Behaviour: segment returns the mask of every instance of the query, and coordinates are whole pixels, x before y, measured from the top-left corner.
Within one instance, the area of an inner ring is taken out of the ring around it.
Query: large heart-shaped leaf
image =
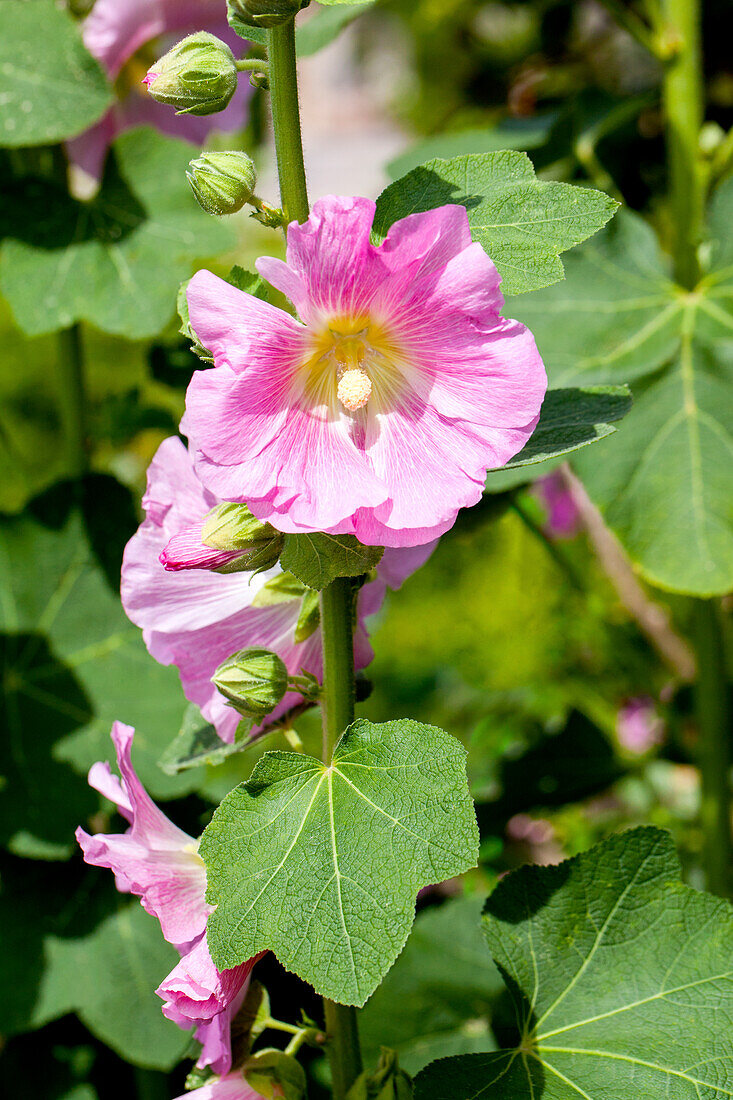
[[[715,267],[696,291],[688,294],[673,284],[652,230],[636,215],[621,215],[603,235],[568,257],[565,283],[513,303],[512,310],[533,329],[554,386],[634,380],[634,405],[619,434],[572,459],[588,490],[642,574],[658,586],[702,596],[727,592],[733,585],[733,509],[727,474],[733,457],[733,272],[719,243],[713,251]],[[710,222],[719,242],[726,240],[733,211],[733,182],[719,192]]]
[[[84,319],[105,331],[134,339],[158,334],[174,312],[178,285],[191,274],[194,258],[225,250],[232,242],[231,230],[199,208],[184,176],[192,153],[189,144],[145,128],[127,132],[117,139],[107,164],[101,190],[93,199],[83,202],[72,199],[63,189],[43,180],[27,180],[0,188],[0,238],[5,237],[0,254],[0,286],[19,326],[29,335],[45,334]]]
[[[680,868],[670,836],[654,828],[639,828],[614,837],[578,857],[554,867],[524,867],[502,881],[487,902],[483,924],[491,953],[504,975],[513,1001],[519,1035],[515,1050],[443,1059],[426,1068],[416,1080],[416,1100],[617,1100],[656,1100],[657,1096],[686,1100],[726,1100],[733,1095],[733,911],[728,903],[693,890],[680,882]]]
[[[236,788],[223,801],[203,835],[200,852],[207,866],[208,899],[217,906],[208,923],[209,945],[216,965],[224,970],[266,949],[323,995],[343,1003],[361,1005],[374,990],[403,947],[413,921],[416,892],[426,884],[439,882],[476,864],[478,835],[465,775],[465,752],[459,742],[439,729],[404,720],[377,726],[361,719],[349,727],[337,744],[331,766],[303,754],[271,752],[258,762],[249,781]]]
[[[452,203],[466,206],[473,239],[481,244],[494,262],[502,277],[504,294],[521,293],[549,285],[563,278],[563,264],[558,255],[600,230],[617,209],[619,203],[600,192],[563,183],[538,181],[531,162],[525,153],[512,150],[459,156],[449,160],[435,159],[415,169],[391,185],[379,196],[374,224],[374,235],[381,240],[394,222],[411,214]]]
[[[101,66],[84,47],[77,23],[53,0],[4,0],[0,5],[0,145],[11,147],[54,143],[76,135],[97,121],[112,102],[112,92]]]
[[[4,520],[0,532],[0,626],[5,676],[5,723],[8,748],[3,768],[7,785],[0,804],[0,838],[19,854],[59,858],[67,856],[74,848],[73,832],[98,806],[98,796],[87,787],[86,774],[94,760],[115,759],[108,731],[115,718],[136,726],[135,763],[141,778],[154,796],[171,797],[193,789],[198,778],[194,771],[172,779],[158,768],[158,758],[180,723],[185,704],[174,669],[161,667],[147,654],[138,630],[125,618],[116,589],[111,588],[98,554],[119,543],[119,516],[101,512],[94,502],[83,509],[72,506],[60,491],[36,507],[42,518],[29,514]],[[109,479],[102,479],[96,492],[110,496]],[[94,551],[89,535],[103,548],[99,553]]]

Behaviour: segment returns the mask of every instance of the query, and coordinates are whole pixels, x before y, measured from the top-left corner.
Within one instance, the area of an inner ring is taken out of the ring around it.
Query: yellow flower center
[[[382,326],[365,317],[332,319],[324,329],[313,335],[313,352],[303,365],[302,381],[304,392],[315,407],[327,407],[335,413],[339,406],[350,413],[354,413],[371,403],[380,408],[391,401],[401,388],[407,368],[399,348]]]

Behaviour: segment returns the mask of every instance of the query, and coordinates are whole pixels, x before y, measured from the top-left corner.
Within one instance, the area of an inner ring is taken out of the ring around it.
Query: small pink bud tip
[[[150,70],[145,76],[141,82],[148,87],[158,78],[159,74]]]

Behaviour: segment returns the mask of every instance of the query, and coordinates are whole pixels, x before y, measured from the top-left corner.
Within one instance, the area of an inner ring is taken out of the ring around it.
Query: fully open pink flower
[[[206,922],[212,907],[205,902],[206,878],[204,863],[197,854],[198,842],[175,826],[151,800],[132,767],[131,757],[134,729],[116,721],[111,732],[122,780],[113,775],[107,763],[94,764],[88,776],[91,785],[116,804],[120,813],[131,825],[125,834],[89,834],[79,827],[76,836],[88,864],[112,869],[119,891],[138,895],[145,910],[158,918],[165,938],[176,946],[183,958],[156,992],[165,1000],[164,1014],[186,1029],[196,1027],[196,1038],[203,1044],[199,1065],[211,1065],[217,1073],[227,1073],[231,1066],[230,1023],[242,1003],[250,974],[259,956],[220,973],[212,961],[206,939]]]
[[[189,319],[200,341],[213,353],[216,369],[195,372],[188,391],[185,428],[196,454],[197,470],[206,487],[223,499],[245,501],[259,518],[286,532],[317,531],[354,534],[364,543],[396,547],[423,544],[451,528],[459,509],[480,500],[487,468],[499,467],[523,447],[536,425],[546,386],[545,371],[531,333],[520,323],[502,318],[498,271],[479,245],[471,242],[466,209],[452,204],[396,222],[379,248],[369,242],[375,204],[367,199],[327,197],[317,202],[307,223],[288,227],[287,263],[269,257],[257,261],[258,272],[292,300],[300,320],[201,271],[188,287]]]
[[[97,0],[83,24],[82,33],[86,48],[97,58],[111,79],[123,86],[119,100],[98,123],[67,144],[71,159],[95,177],[99,177],[108,145],[123,131],[137,125],[150,124],[165,133],[185,138],[197,145],[202,144],[211,130],[231,131],[240,128],[246,120],[247,103],[253,91],[247,79],[240,80],[235,96],[224,111],[210,116],[177,115],[172,109],[154,101],[143,86],[145,71],[153,60],[168,48],[167,36],[177,36],[201,30],[213,32],[241,56],[248,45],[233,32],[226,21],[224,0]],[[149,44],[148,54],[137,68],[131,63],[129,74],[120,75],[136,53]]]
[[[143,638],[152,655],[161,663],[177,665],[186,697],[197,704],[225,741],[233,741],[240,717],[211,683],[211,676],[220,663],[239,649],[252,646],[276,651],[293,675],[305,670],[320,678],[322,671],[321,635],[318,629],[300,644],[295,642],[294,633],[300,611],[299,599],[267,606],[251,606],[264,585],[281,572],[280,565],[252,577],[249,573],[218,574],[201,569],[170,571],[161,564],[160,557],[175,537],[186,531],[194,544],[204,516],[220,501],[202,485],[195,474],[192,457],[178,438],[163,441],[148,470],[148,487],[143,502],[147,517],[125,551],[122,573],[122,601],[129,618],[143,629]],[[362,588],[358,602],[359,622],[355,635],[355,660],[358,668],[366,667],[373,655],[362,620],[380,608],[387,586],[395,588],[426,560],[434,544],[413,549],[385,551],[376,579]],[[299,701],[300,695],[288,693],[271,719]]]

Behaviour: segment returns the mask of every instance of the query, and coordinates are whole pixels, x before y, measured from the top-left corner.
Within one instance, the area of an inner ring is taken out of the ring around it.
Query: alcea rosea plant
[[[87,862],[113,869],[119,890],[138,895],[182,958],[159,988],[164,1013],[201,1043],[192,1095],[208,1100],[304,1096],[305,1078],[296,1056],[303,1042],[326,1049],[335,1100],[411,1096],[413,1085],[388,1051],[376,1068],[361,1065],[356,1009],[374,992],[408,939],[418,890],[470,869],[477,863],[479,838],[460,742],[437,728],[405,720],[378,725],[354,719],[355,671],[371,660],[365,620],[451,529],[460,509],[477,504],[489,470],[547,460],[608,433],[629,405],[624,390],[605,387],[550,392],[536,341],[525,324],[504,317],[501,286],[515,293],[541,288],[563,278],[559,254],[602,228],[617,204],[595,191],[538,181],[525,155],[513,152],[432,161],[394,184],[378,199],[326,196],[309,208],[300,138],[294,43],[295,0],[229,0],[231,27],[266,44],[267,59],[242,60],[209,34],[192,34],[152,67],[145,81],[150,94],[189,118],[224,110],[240,74],[249,69],[271,94],[282,209],[254,197],[249,163],[229,154],[213,208],[235,209],[248,195],[261,221],[286,234],[286,260],[261,258],[257,277],[235,269],[229,282],[202,270],[189,282],[182,304],[184,326],[204,364],[190,382],[180,440],[165,441],[150,467],[144,522],[124,555],[122,600],[155,659],[178,667],[185,691],[233,752],[276,723],[289,730],[303,706],[321,705],[324,745],[320,760],[301,751],[265,753],[247,781],[226,795],[200,839],[186,835],[161,814],[139,783],[131,762],[132,730],[117,724],[113,731],[122,781],[98,764],[89,777],[131,825],[125,834],[78,834]],[[676,990],[696,988],[695,1013],[710,1017],[726,960],[722,936],[690,944],[669,912],[675,906],[682,922],[718,920],[722,904],[683,888],[667,842],[654,830],[639,830],[552,872],[530,868],[500,884],[483,917],[490,948],[511,985],[521,1035],[516,1049],[430,1065],[414,1086],[424,1100],[539,1096],[551,1075],[554,1097],[632,1095],[669,1095],[669,1080],[711,1084],[685,1072],[671,1044],[665,983],[674,959]],[[290,1026],[270,1017],[250,972],[268,950],[323,996],[323,1019]],[[251,1049],[264,1027],[292,1033],[286,1052]],[[627,1013],[629,1024],[596,1036],[597,1021]],[[700,1037],[690,1064],[713,1058]],[[287,310],[268,302],[272,286],[286,296]],[[199,161],[190,176],[195,195],[202,195]]]

